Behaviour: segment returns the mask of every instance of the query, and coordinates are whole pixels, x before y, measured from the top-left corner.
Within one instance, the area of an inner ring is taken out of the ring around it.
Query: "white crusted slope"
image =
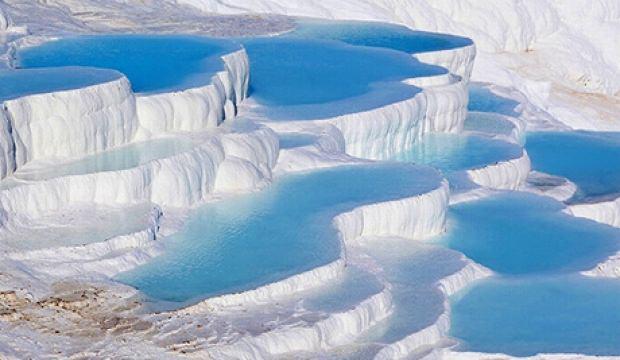
[[[15,147],[15,166],[19,167],[31,161],[45,159],[63,157],[68,158],[86,155],[128,143],[132,140],[138,125],[136,114],[135,99],[127,79],[119,74],[118,79],[84,88],[31,95],[4,101],[5,116],[11,122],[13,139]]]
[[[523,149],[523,155],[519,158],[503,161],[481,168],[466,171],[472,181],[481,186],[494,189],[499,189],[516,190],[526,180],[531,168],[531,163],[526,151]]]
[[[595,203],[588,203],[571,205],[566,208],[565,212],[574,216],[590,219],[594,221],[616,227],[620,227],[620,198],[616,198],[615,200]]]

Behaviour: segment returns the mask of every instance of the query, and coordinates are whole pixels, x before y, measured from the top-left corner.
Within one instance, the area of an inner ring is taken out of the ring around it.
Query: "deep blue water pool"
[[[533,169],[551,174],[566,177],[580,188],[572,201],[594,200],[606,197],[620,197],[620,133],[587,132],[583,131],[573,131],[571,132],[542,132],[528,133],[527,137],[526,148],[531,159]]]
[[[620,355],[620,282],[612,279],[601,279],[585,278],[574,275],[563,277],[512,279],[493,279],[477,284],[460,298],[453,298],[451,335],[462,341],[459,350],[506,353],[515,356],[530,356],[539,353],[578,353],[594,355]]]
[[[123,75],[113,70],[98,69],[83,67],[72,67],[68,67],[16,70],[0,70],[0,101],[8,100],[29,95],[74,89],[111,81],[119,78]]]
[[[119,276],[118,280],[136,287],[154,299],[180,302],[251,289],[333,261],[340,255],[340,247],[336,232],[331,223],[333,216],[363,204],[392,200],[429,191],[437,187],[440,180],[439,174],[433,169],[405,164],[385,164],[378,165],[351,166],[286,177],[261,192],[240,196],[204,206],[193,214],[182,231],[168,239],[166,253],[145,265]]]
[[[56,67],[74,65],[113,69],[125,74],[130,81],[135,92],[159,92],[170,91],[193,87],[210,83],[210,78],[213,73],[222,69],[223,65],[220,56],[239,47],[229,41],[196,36],[178,35],[97,35],[71,37],[45,43],[39,46],[21,49],[17,54],[18,67],[23,68]]]
[[[620,230],[583,219],[573,217],[561,212],[562,204],[549,198],[525,193],[513,192],[499,195],[473,202],[462,203],[451,207],[449,214],[449,232],[440,240],[451,248],[461,252],[473,260],[497,272],[511,275],[539,273],[568,272],[592,268],[599,262],[616,252],[620,246]]]

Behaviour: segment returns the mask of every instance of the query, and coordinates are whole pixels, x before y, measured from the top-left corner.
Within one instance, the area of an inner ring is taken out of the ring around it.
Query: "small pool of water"
[[[578,191],[572,202],[591,201],[607,197],[614,198],[620,196],[620,132],[616,133],[611,132],[606,133],[579,131],[569,132],[536,132],[527,134],[526,148],[531,159],[533,169],[555,175],[566,177],[578,186]]]
[[[412,30],[404,26],[375,22],[353,21],[334,21],[307,19],[299,19],[296,30],[286,35],[293,37],[304,38],[338,40],[352,45],[388,48],[412,54],[424,52],[445,50],[468,46],[474,43],[470,39],[452,35]]]
[[[519,104],[517,101],[503,97],[494,93],[486,86],[474,83],[469,86],[469,95],[468,110],[472,111],[493,113],[497,113],[508,116],[517,117],[520,115],[518,110]]]
[[[191,140],[182,138],[163,138],[128,145],[87,156],[77,160],[62,164],[47,165],[45,164],[35,164],[37,168],[31,166],[16,173],[15,177],[20,180],[37,181],[64,176],[130,169],[147,163],[154,160],[166,158],[193,148],[194,144]]]
[[[183,89],[208,84],[213,73],[222,69],[224,65],[219,57],[225,53],[234,51],[238,46],[229,41],[189,35],[94,35],[70,37],[19,50],[17,54],[17,63],[20,68],[56,67],[72,65],[114,69],[124,74],[130,81],[135,92],[162,92]]]
[[[447,73],[444,68],[420,63],[407,53],[386,49],[353,46],[337,41],[300,39],[288,37],[251,39],[243,42],[248,52],[251,66],[250,95],[259,103],[267,107],[267,114],[273,120],[315,119],[368,110],[412,97],[421,90],[415,87],[401,83],[403,79]]]
[[[283,178],[261,192],[245,195],[206,205],[195,211],[182,231],[168,239],[166,253],[145,265],[119,276],[118,280],[136,287],[155,300],[187,302],[207,297],[252,289],[328,263],[340,256],[340,245],[336,232],[331,223],[334,216],[364,204],[392,200],[427,192],[437,187],[442,178],[434,169],[406,164],[385,163],[379,165],[349,166]]]
[[[408,150],[394,156],[392,160],[430,165],[439,169],[445,173],[482,167],[502,161],[517,158],[523,154],[519,146],[508,142],[477,135],[464,135],[437,133],[430,133],[425,135]]]
[[[449,214],[449,232],[439,240],[451,248],[463,253],[468,257],[496,272],[515,275],[520,274],[563,272],[584,270],[594,267],[597,263],[616,252],[620,247],[620,230],[583,219],[573,217],[561,212],[564,205],[550,198],[519,192],[511,192],[472,202],[461,203],[451,207]]]
[[[501,114],[481,112],[474,112],[470,111],[464,123],[464,131],[471,131],[494,134],[500,135],[511,136],[517,127],[511,121],[505,118]]]
[[[280,149],[287,149],[306,146],[315,143],[318,139],[317,135],[309,134],[288,133],[284,134],[279,134],[279,139]]]
[[[462,341],[459,350],[486,352],[501,352],[516,356],[530,356],[539,353],[577,353],[593,355],[620,355],[620,282],[612,279],[594,279],[574,275],[565,277],[513,279],[493,279],[477,284],[462,296],[452,300],[452,318],[451,335]]]
[[[83,67],[69,67],[13,70],[0,70],[0,101],[8,100],[29,95],[45,93],[75,89],[113,81],[123,76],[120,73],[112,70],[99,69]]]

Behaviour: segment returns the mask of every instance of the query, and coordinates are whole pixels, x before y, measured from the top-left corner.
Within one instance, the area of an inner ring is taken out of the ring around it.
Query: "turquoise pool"
[[[485,352],[501,352],[516,356],[530,356],[540,353],[577,353],[593,355],[620,355],[620,334],[617,330],[620,323],[620,281],[611,279],[594,279],[572,275],[563,277],[506,279],[500,278],[486,281],[476,285],[461,298],[454,298],[452,306],[452,322],[451,335],[463,340],[458,350]]]
[[[520,157],[522,153],[521,147],[515,144],[478,135],[465,135],[438,133],[430,133],[425,135],[408,150],[394,156],[392,160],[425,164],[440,169],[443,173],[479,168],[499,162]]]
[[[531,159],[533,169],[555,175],[566,177],[578,186],[578,192],[572,200],[574,202],[593,201],[620,196],[620,133],[589,132],[583,131],[572,131],[570,132],[536,132],[527,134],[526,148]]]
[[[462,203],[451,207],[449,214],[449,232],[439,240],[451,248],[463,253],[468,257],[498,273],[513,275],[539,273],[572,272],[591,268],[620,249],[620,230],[606,226],[587,220],[573,217],[561,212],[563,204],[546,197],[517,192],[510,192],[477,201]]]
[[[340,244],[335,229],[330,225],[334,216],[364,204],[392,200],[427,192],[437,187],[441,179],[438,173],[431,168],[402,164],[387,163],[379,165],[349,166],[286,177],[261,192],[245,195],[206,205],[194,212],[182,231],[166,240],[167,252],[145,265],[119,276],[118,280],[136,287],[155,300],[173,301],[181,303],[207,297],[252,289],[331,262],[340,256]]]

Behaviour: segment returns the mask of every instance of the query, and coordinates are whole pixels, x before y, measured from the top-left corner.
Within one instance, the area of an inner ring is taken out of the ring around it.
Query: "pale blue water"
[[[473,111],[496,113],[509,116],[518,117],[519,113],[517,110],[519,103],[514,100],[500,96],[495,94],[486,87],[482,85],[473,83],[469,87],[469,97],[468,110]]]
[[[517,356],[527,356],[542,352],[557,353],[580,353],[594,355],[620,355],[620,281],[614,280],[585,278],[573,275],[564,277],[508,279],[494,279],[477,284],[461,298],[454,299],[452,306],[452,320],[451,335],[463,340],[459,349],[474,351],[501,352]]]
[[[431,133],[425,135],[408,150],[394,156],[392,160],[430,165],[439,169],[445,173],[483,167],[501,161],[520,157],[522,153],[520,146],[503,141],[495,140],[487,137],[474,135],[464,135],[437,133]]]
[[[516,126],[508,120],[502,118],[501,115],[497,115],[492,113],[476,112],[469,112],[464,124],[464,130],[469,131],[474,131],[486,133],[499,134],[508,136],[511,135]]]
[[[417,53],[452,49],[467,46],[473,43],[470,39],[452,35],[420,31],[415,31],[403,26],[374,22],[350,21],[332,21],[303,19],[297,21],[297,29],[287,35],[292,37],[337,40],[345,42],[352,45],[388,48],[409,53]]]
[[[463,253],[473,260],[497,272],[511,275],[538,273],[566,272],[590,269],[620,248],[620,230],[583,219],[572,217],[561,212],[562,204],[549,198],[526,193],[512,192],[473,202],[464,203],[452,206],[449,212],[449,231],[441,240],[450,247]]]
[[[118,280],[134,286],[156,300],[184,302],[221,294],[247,290],[326,264],[336,259],[340,253],[340,245],[331,222],[335,215],[363,204],[391,200],[426,192],[436,188],[441,177],[433,169],[405,164],[387,164],[346,167],[286,177],[261,192],[240,196],[204,206],[193,214],[182,231],[168,239],[166,253],[145,265],[119,276]]]
[[[45,43],[39,46],[19,50],[17,54],[18,67],[25,68],[52,67],[73,65],[115,69],[127,76],[135,92],[159,92],[177,90],[210,83],[210,76],[223,67],[220,55],[232,51],[238,46],[229,41],[188,35],[96,35],[71,37]]]
[[[269,107],[268,114],[272,119],[313,119],[366,110],[409,98],[419,92],[418,88],[400,83],[404,79],[435,74],[444,74],[446,69],[420,63],[408,54],[388,49],[351,46],[337,41],[299,39],[282,37],[245,40],[244,44],[249,54],[252,74],[250,85],[250,95],[260,103]]]
[[[28,69],[20,70],[0,70],[0,101],[7,100],[29,95],[74,89],[111,81],[119,78],[123,75],[113,70],[98,69],[83,67],[61,67],[57,68]]]
[[[288,134],[280,134],[279,139],[280,149],[287,149],[306,146],[314,143],[317,141],[318,137],[314,135],[310,134],[303,134],[292,133]]]
[[[87,156],[77,160],[62,164],[57,164],[32,171],[21,171],[16,175],[19,179],[40,181],[46,179],[63,176],[130,169],[157,159],[165,158],[192,149],[194,145],[192,141],[178,138],[164,138],[149,141],[136,143]]]
[[[436,288],[436,282],[443,278],[452,274],[461,269],[464,265],[461,255],[455,251],[443,247],[424,244],[406,239],[384,238],[364,245],[364,251],[372,256],[379,264],[383,270],[382,275],[392,286],[391,291],[395,307],[393,315],[366,334],[365,341],[385,343],[393,343],[434,323],[439,315],[444,312],[443,305],[444,295]]]
[[[570,132],[544,132],[528,133],[527,137],[526,148],[531,159],[533,169],[555,175],[566,177],[577,185],[580,190],[572,201],[579,201],[604,197],[616,197],[620,195],[620,133],[599,133],[580,131]]]

